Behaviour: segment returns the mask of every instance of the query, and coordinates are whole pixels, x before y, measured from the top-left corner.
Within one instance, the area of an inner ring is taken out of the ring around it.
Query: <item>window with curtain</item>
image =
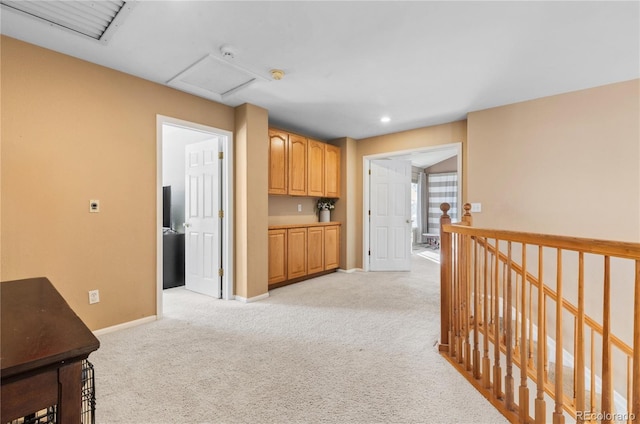
[[[451,218],[452,222],[458,221],[458,206],[457,202],[458,194],[458,177],[456,172],[446,172],[446,173],[427,174],[428,210],[427,232],[433,234],[439,234],[440,230],[439,222],[442,214],[440,209],[440,205],[445,202],[450,204],[451,208],[448,213]]]

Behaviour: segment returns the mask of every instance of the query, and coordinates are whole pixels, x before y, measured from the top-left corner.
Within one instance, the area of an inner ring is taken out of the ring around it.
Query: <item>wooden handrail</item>
[[[453,224],[448,224],[443,226],[442,231],[448,233],[502,240],[514,242],[580,252],[636,260],[640,259],[640,243],[623,242],[584,238],[555,235],[551,235],[511,231],[507,230],[483,229]]]
[[[593,421],[612,422],[622,419],[618,414],[626,409],[626,422],[640,422],[640,262],[640,243],[634,243],[491,229],[473,228],[469,204],[464,205],[465,212],[460,223],[452,225],[447,213],[448,205],[444,204],[440,207],[445,212],[441,221],[441,291],[449,298],[441,300],[443,324],[441,332],[449,334],[447,350],[451,361],[511,422],[534,422],[529,415],[529,380],[535,382],[535,423],[546,423],[545,392],[553,399],[553,424],[563,424],[567,412],[579,422]],[[633,261],[635,265],[633,300],[633,338],[630,346],[614,335],[611,319],[612,305],[612,257]],[[585,308],[585,257],[586,253],[604,258],[602,297],[603,314],[601,323],[587,315]],[[577,306],[570,303],[563,295],[563,258],[564,250],[577,252]],[[555,283],[543,280],[543,248],[555,249]],[[527,270],[527,246],[538,247],[537,277]],[[627,357],[624,366],[612,362],[614,348]],[[565,374],[566,349],[573,358],[572,376]],[[615,394],[627,397],[626,406],[614,398],[614,388],[620,384],[624,389]],[[555,355],[547,355],[548,339],[555,339]],[[513,365],[520,368],[518,390],[515,389]],[[522,258],[512,257],[513,244],[521,246]],[[585,373],[587,369],[586,353],[589,353],[590,383],[587,388]],[[596,403],[595,379],[601,382],[600,399]],[[555,320],[555,331],[547,333],[547,319]],[[538,346],[534,349],[534,329],[536,325]],[[596,351],[602,363],[596,370]],[[547,300],[555,302],[555,307],[546,307]],[[597,352],[594,336],[600,334]],[[586,399],[585,390],[591,390],[590,400]],[[507,364],[504,374],[501,361]]]

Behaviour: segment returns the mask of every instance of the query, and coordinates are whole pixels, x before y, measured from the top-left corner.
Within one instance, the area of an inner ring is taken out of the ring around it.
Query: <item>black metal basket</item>
[[[95,389],[94,366],[88,360],[84,360],[82,364],[82,379],[81,402],[81,424],[95,424],[95,408],[96,404]],[[12,421],[8,424],[54,424],[58,421],[56,420],[57,412],[57,406],[56,404],[32,414]]]

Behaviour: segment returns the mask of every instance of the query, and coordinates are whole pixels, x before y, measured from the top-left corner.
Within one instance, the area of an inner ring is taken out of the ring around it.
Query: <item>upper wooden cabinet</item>
[[[308,196],[313,197],[323,197],[325,194],[324,186],[325,188],[325,143],[309,139],[308,141],[307,170]]]
[[[325,170],[324,174],[325,178],[325,192],[324,197],[336,198],[340,198],[340,148],[329,144],[325,144],[325,154],[324,158],[325,164]]]
[[[270,129],[269,132],[269,171],[268,194],[288,194],[288,177],[287,168],[289,136],[286,132]]]
[[[269,175],[268,194],[287,194],[293,196],[325,197],[340,198],[340,148],[335,146],[276,129],[269,129]]]
[[[307,196],[307,139],[298,135],[290,134],[289,136],[288,155],[288,194],[294,196]]]

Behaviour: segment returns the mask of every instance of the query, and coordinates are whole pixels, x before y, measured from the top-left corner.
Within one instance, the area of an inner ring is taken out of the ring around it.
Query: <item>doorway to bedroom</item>
[[[454,222],[458,220],[458,207],[461,203],[462,161],[462,143],[452,143],[444,145],[365,156],[363,167],[364,194],[363,239],[363,268],[368,271],[410,270],[411,260],[404,261],[410,265],[405,269],[388,269],[377,265],[377,259],[380,242],[380,234],[390,234],[389,230],[372,218],[380,215],[379,210],[388,211],[387,203],[376,200],[376,192],[399,192],[399,189],[380,190],[391,183],[383,181],[385,173],[381,173],[381,181],[373,180],[377,173],[371,167],[379,162],[403,162],[409,165],[409,170],[398,174],[405,174],[408,196],[397,196],[393,200],[394,210],[405,210],[410,211],[402,220],[395,232],[404,234],[402,238],[394,237],[400,241],[395,243],[392,248],[395,257],[408,258],[417,253],[429,251],[430,256],[437,257],[439,253],[439,234],[440,204],[446,202],[452,206],[449,214]],[[399,199],[406,199],[406,207],[396,208]],[[388,238],[383,239],[382,246]]]
[[[163,290],[181,286],[192,291],[217,298],[233,299],[232,284],[232,258],[229,246],[232,229],[232,136],[231,132],[158,115],[157,227],[158,231],[157,246],[157,316],[161,317]]]

